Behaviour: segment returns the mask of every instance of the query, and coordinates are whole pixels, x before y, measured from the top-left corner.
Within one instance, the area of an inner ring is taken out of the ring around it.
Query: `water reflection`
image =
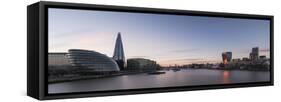
[[[183,86],[206,85],[215,84],[219,84],[240,83],[251,82],[270,81],[270,72],[246,71],[241,71],[237,70],[229,71],[219,70],[197,69],[189,69],[187,70],[183,70],[175,72],[173,71],[166,71],[166,74],[154,75],[149,75],[145,73],[141,74],[119,76],[111,77],[96,79],[84,80],[69,82],[57,83],[48,85],[48,93],[58,93],[77,92],[93,91],[116,90],[125,89],[148,88],[162,87]]]
[[[229,76],[230,78],[230,72],[228,71],[223,71],[223,84],[227,84],[230,83]]]

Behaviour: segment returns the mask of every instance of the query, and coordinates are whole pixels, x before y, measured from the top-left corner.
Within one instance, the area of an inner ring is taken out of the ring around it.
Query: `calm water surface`
[[[132,75],[127,75],[104,78],[96,79],[83,80],[68,82],[56,83],[48,85],[48,93],[60,93],[77,92],[96,91],[113,90],[124,89],[147,88],[163,87],[180,86],[206,85],[215,84],[223,84],[236,83],[253,82],[270,81],[270,72],[248,71],[241,71],[237,70],[229,71],[218,70],[198,69],[186,69],[188,70],[183,70],[175,72],[171,70],[166,72],[166,74],[153,75],[149,75],[145,73]]]

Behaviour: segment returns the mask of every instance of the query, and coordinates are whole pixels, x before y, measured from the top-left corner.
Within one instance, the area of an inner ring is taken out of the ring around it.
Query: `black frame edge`
[[[274,16],[270,16],[270,69],[271,67],[270,71],[270,75],[271,83],[270,83],[273,87],[274,83]]]
[[[124,6],[111,5],[97,4],[76,3],[61,2],[47,1],[40,1],[43,5],[54,6],[60,6],[58,7],[65,6],[61,8],[63,8],[67,7],[68,8],[75,9],[79,8],[80,9],[88,10],[95,9],[97,10],[100,9],[108,11],[115,11],[124,12],[122,11],[129,12],[134,12],[147,13],[166,14],[181,15],[185,15],[187,14],[195,16],[207,16],[216,17],[235,18],[240,18],[259,19],[270,19],[274,16],[272,15],[268,15],[241,13],[237,13],[219,12],[206,11],[192,10],[184,10],[176,9],[158,8],[142,7]]]
[[[39,99],[39,80],[38,65],[39,67],[38,59],[39,61],[38,52],[39,47],[38,43],[39,39],[38,38],[39,31],[38,26],[40,25],[39,22],[39,2],[37,2],[27,7],[27,95],[37,99]]]
[[[274,85],[273,76],[274,78],[273,71],[274,67],[273,60],[274,62],[273,45],[273,27],[273,15],[260,15],[231,13],[217,12],[193,11],[184,10],[164,9],[152,8],[130,7],[121,6],[103,5],[85,4],[75,3],[53,2],[45,1],[41,1],[37,3],[39,7],[38,8],[38,26],[31,29],[38,29],[36,30],[28,30],[28,58],[28,63],[33,60],[29,58],[30,55],[38,56],[36,57],[40,60],[40,64],[37,68],[28,67],[28,73],[33,74],[30,76],[37,76],[38,78],[36,85],[36,95],[31,96],[30,92],[30,84],[35,85],[33,80],[32,84],[28,81],[28,95],[37,99],[42,100],[56,99],[71,98],[94,97],[99,96],[109,96],[120,95],[139,94],[149,93],[172,92],[180,91],[203,90],[214,89],[237,88],[247,87],[264,86],[270,86]],[[47,23],[45,19],[45,6],[50,6],[48,5],[55,6],[64,6],[81,8],[91,8],[91,9],[95,8],[106,9],[110,10],[115,9],[131,12],[142,12],[144,11],[156,13],[163,13],[165,11],[166,14],[174,14],[176,13],[184,15],[185,14],[193,14],[197,16],[208,16],[236,18],[262,19],[266,19],[270,20],[270,47],[271,67],[270,82],[252,83],[241,84],[235,85],[227,85],[223,86],[213,85],[188,88],[186,86],[185,88],[161,89],[154,89],[150,91],[148,90],[131,90],[116,92],[94,93],[75,94],[65,95],[58,95],[50,96],[45,93],[46,89],[45,82],[46,78],[44,72],[45,70],[46,72],[45,63],[46,58],[45,53],[43,49],[47,48],[48,42],[44,37],[48,37],[46,32],[47,32],[44,26]],[[34,39],[38,41],[32,41],[38,43],[37,50],[30,48],[30,44],[33,44],[29,40]],[[33,34],[29,34],[31,31],[34,32],[38,31],[37,34],[41,36],[35,37],[31,35]],[[29,53],[31,51],[38,51],[38,54]],[[28,20],[28,29],[31,23],[34,24]],[[35,70],[39,67],[35,73],[29,70]],[[28,80],[30,80],[29,76]],[[30,64],[27,65],[30,66]]]

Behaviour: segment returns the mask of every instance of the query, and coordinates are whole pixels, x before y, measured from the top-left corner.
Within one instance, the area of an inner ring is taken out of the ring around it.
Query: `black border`
[[[40,1],[39,8],[41,12],[39,13],[40,25],[39,30],[40,28],[40,33],[41,37],[39,37],[40,41],[41,48],[40,55],[42,59],[40,65],[44,65],[41,67],[41,71],[39,71],[40,76],[39,83],[39,93],[41,97],[38,99],[44,99],[67,98],[73,98],[82,97],[97,96],[120,95],[131,94],[152,93],[167,92],[181,91],[200,90],[211,89],[234,88],[241,87],[262,86],[266,86],[273,85],[273,71],[274,61],[273,63],[274,58],[273,51],[274,51],[273,46],[273,16],[265,15],[242,14],[232,13],[207,12],[201,11],[190,11],[184,10],[164,9],[148,8],[132,7],[116,6],[106,5],[100,5],[86,4],[70,3],[54,2]],[[270,68],[271,66],[270,75],[270,81],[266,82],[257,82],[241,83],[229,84],[207,85],[190,86],[172,87],[153,88],[139,89],[118,90],[106,91],[84,92],[67,93],[48,94],[48,84],[46,75],[47,75],[48,70],[48,16],[48,8],[60,8],[69,9],[92,10],[112,11],[125,12],[148,13],[159,14],[180,15],[212,17],[235,18],[247,19],[270,20],[270,62],[271,60]]]

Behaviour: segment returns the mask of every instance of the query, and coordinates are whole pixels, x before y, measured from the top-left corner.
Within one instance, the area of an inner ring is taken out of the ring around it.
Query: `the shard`
[[[116,40],[115,47],[114,51],[113,58],[117,63],[120,69],[123,70],[125,66],[125,57],[123,47],[121,36],[120,32],[119,32]]]

